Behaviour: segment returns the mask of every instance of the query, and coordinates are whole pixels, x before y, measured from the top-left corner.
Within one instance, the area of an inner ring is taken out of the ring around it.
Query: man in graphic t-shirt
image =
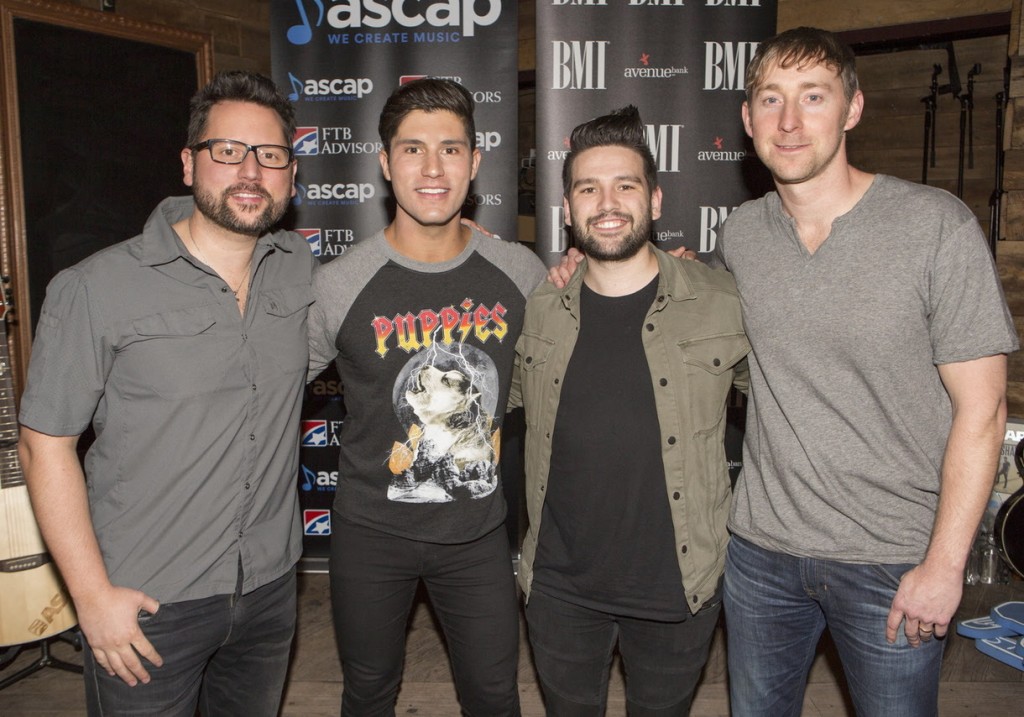
[[[334,507],[330,564],[333,614],[344,678],[342,715],[392,714],[401,679],[407,620],[417,586],[422,579],[446,637],[460,701],[466,714],[488,716],[518,715],[518,611],[498,468],[501,428],[507,403],[515,343],[521,329],[527,296],[545,276],[542,264],[532,252],[517,244],[483,236],[460,223],[462,206],[479,165],[470,94],[458,83],[430,78],[405,84],[390,96],[380,117],[381,166],[398,204],[393,222],[314,274],[315,307],[310,312],[311,379],[334,360],[344,386],[347,415],[341,438],[338,490]]]

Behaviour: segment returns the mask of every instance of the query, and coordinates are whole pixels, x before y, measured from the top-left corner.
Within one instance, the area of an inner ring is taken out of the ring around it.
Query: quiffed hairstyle
[[[853,51],[832,33],[818,28],[798,27],[779,34],[762,43],[746,68],[746,96],[748,103],[753,101],[753,96],[762,84],[768,69],[774,65],[786,69],[795,66],[800,69],[817,64],[823,64],[840,76],[847,102],[851,101],[858,88],[855,59]]]
[[[630,105],[603,116],[598,117],[576,127],[572,132],[570,139],[570,150],[563,163],[563,191],[565,198],[570,195],[572,180],[572,169],[575,159],[581,152],[595,147],[610,146],[618,146],[633,150],[640,155],[644,166],[644,176],[650,193],[657,187],[657,170],[654,158],[646,140],[645,129],[637,107]]]
[[[192,147],[202,141],[211,108],[217,103],[229,101],[248,102],[266,107],[276,112],[280,120],[285,137],[285,144],[290,146],[295,132],[296,124],[293,106],[270,79],[262,75],[246,71],[228,71],[218,73],[210,83],[196,93],[190,101],[190,115],[187,140],[187,146]]]
[[[447,111],[451,112],[462,121],[468,137],[470,149],[475,150],[474,101],[469,91],[460,84],[451,80],[438,78],[421,78],[399,86],[390,96],[386,102],[379,119],[378,130],[385,152],[390,152],[391,143],[401,123],[410,112],[417,110],[426,112]]]

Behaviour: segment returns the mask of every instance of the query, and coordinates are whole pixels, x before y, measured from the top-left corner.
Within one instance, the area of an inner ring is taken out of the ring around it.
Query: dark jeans
[[[418,584],[422,578],[446,640],[459,698],[464,714],[474,717],[515,717],[520,714],[517,684],[518,652],[518,605],[507,535],[504,526],[473,542],[462,544],[436,544],[404,539],[348,523],[336,513],[332,515],[330,570],[332,610],[344,681],[341,715],[348,717],[393,716],[402,673],[408,619]]]
[[[909,645],[901,625],[895,645],[886,642],[886,620],[902,576],[914,565],[856,564],[802,557],[769,551],[733,535],[728,549],[724,594],[731,710],[735,717],[800,717],[808,674],[821,634],[827,625],[843,665],[856,713],[861,717],[934,717],[937,713],[939,678],[944,640],[931,640],[914,649]]]
[[[131,716],[194,717],[197,705],[203,717],[273,717],[277,714],[286,675],[296,616],[296,581],[294,568],[284,576],[247,594],[221,595],[202,599],[162,604],[156,614],[139,619],[141,629],[163,659],[162,668],[145,663],[151,682],[130,687],[95,664],[91,651],[85,646],[85,688],[89,717]]]
[[[683,717],[688,714],[697,682],[706,662],[721,606],[717,596],[696,614],[681,622],[664,622],[619,616],[589,609],[551,597],[535,589],[531,592],[526,610],[530,641],[543,692],[547,717],[603,717],[606,707],[609,671],[616,642],[625,668],[627,712],[631,717]]]

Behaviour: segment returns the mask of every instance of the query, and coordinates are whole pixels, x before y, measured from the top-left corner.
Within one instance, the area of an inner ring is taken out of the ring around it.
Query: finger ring
[[[932,629],[919,628],[919,632],[925,634],[931,634],[935,631]]]

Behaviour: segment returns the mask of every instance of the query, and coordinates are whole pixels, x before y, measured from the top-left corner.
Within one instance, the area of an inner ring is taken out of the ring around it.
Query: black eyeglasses
[[[282,169],[288,167],[294,158],[291,147],[270,144],[250,145],[236,140],[226,139],[209,139],[195,145],[190,148],[193,152],[208,148],[211,157],[215,162],[232,165],[242,164],[250,151],[254,153],[258,163],[263,167],[273,169]]]

